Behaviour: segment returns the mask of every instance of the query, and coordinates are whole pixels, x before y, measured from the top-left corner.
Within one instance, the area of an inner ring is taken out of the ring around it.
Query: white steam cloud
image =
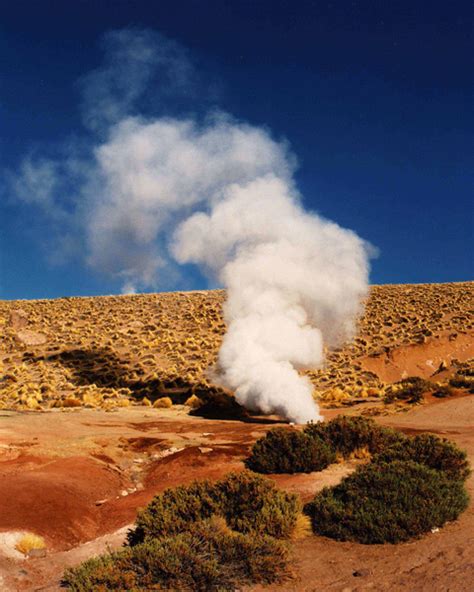
[[[310,381],[297,371],[323,365],[325,345],[332,346],[352,337],[368,283],[367,244],[350,231],[305,210],[292,178],[296,162],[285,143],[275,141],[266,130],[235,121],[230,116],[215,112],[204,117],[143,117],[140,103],[158,72],[165,87],[181,95],[193,94],[186,81],[194,72],[179,46],[149,31],[118,31],[105,37],[106,65],[83,79],[85,124],[97,134],[90,145],[89,156],[78,162],[77,151],[68,150],[63,159],[52,161],[27,158],[11,181],[11,190],[25,202],[39,205],[55,220],[61,220],[61,234],[82,247],[87,263],[94,269],[121,278],[125,294],[144,288],[156,288],[164,279],[178,285],[181,264],[195,264],[228,290],[224,313],[228,328],[219,353],[216,381],[234,391],[237,401],[249,408],[267,413],[277,413],[297,423],[320,419]],[[71,187],[67,208],[62,197],[67,186]]]

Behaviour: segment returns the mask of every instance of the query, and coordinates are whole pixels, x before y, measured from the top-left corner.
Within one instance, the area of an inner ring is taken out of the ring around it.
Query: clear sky
[[[63,222],[45,214],[34,195],[19,199],[11,184],[25,157],[50,158],[66,146],[78,153],[89,150],[90,139],[80,109],[84,76],[102,65],[101,39],[106,32],[121,29],[152,29],[184,48],[198,75],[194,90],[188,101],[161,100],[162,114],[185,115],[218,109],[233,115],[237,120],[264,128],[277,140],[286,139],[299,163],[295,178],[305,206],[351,229],[378,248],[379,256],[372,263],[371,283],[447,282],[473,279],[473,208],[472,203],[473,139],[473,14],[470,1],[328,2],[265,0],[163,0],[157,1],[85,0],[17,0],[3,4],[0,24],[0,168],[2,175],[0,195],[0,298],[31,298],[120,293],[121,279],[90,268],[79,252],[63,257],[70,246],[66,239],[69,226],[64,223],[62,247],[50,240]],[[166,94],[165,81],[150,79],[146,97]],[[186,287],[205,288],[205,279],[191,267]],[[141,105],[141,115],[156,114],[152,99]],[[71,180],[61,188],[67,205],[67,192],[78,193]]]

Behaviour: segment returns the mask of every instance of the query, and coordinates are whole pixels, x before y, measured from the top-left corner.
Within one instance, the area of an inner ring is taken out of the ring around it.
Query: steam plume
[[[228,328],[219,355],[217,381],[234,390],[238,401],[247,407],[281,415],[296,422],[320,419],[309,380],[299,375],[298,370],[319,367],[324,362],[324,345],[334,345],[354,335],[354,324],[368,287],[367,245],[352,232],[304,210],[292,176],[297,162],[284,143],[275,141],[267,131],[237,121],[222,113],[186,119],[173,116],[149,117],[140,114],[140,101],[158,70],[176,92],[190,91],[185,81],[194,71],[179,46],[150,32],[121,31],[106,36],[106,64],[83,80],[86,125],[97,135],[91,137],[89,155],[79,163],[70,149],[57,161],[26,159],[11,187],[24,202],[34,179],[39,197],[27,201],[39,205],[75,237],[75,244],[81,244],[90,267],[122,279],[124,293],[159,286],[164,277],[178,285],[181,264],[192,262],[228,289],[224,313]],[[69,186],[74,186],[66,209],[58,191]],[[138,71],[134,86],[130,87],[130,73]]]

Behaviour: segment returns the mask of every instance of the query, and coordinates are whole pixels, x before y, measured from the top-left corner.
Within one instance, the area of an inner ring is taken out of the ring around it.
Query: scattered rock
[[[29,346],[42,345],[47,342],[47,338],[44,334],[37,332],[25,329],[25,330],[18,331],[16,336],[17,340],[25,345]]]
[[[364,577],[368,576],[371,573],[369,569],[357,569],[359,570],[355,570],[352,575],[355,577]]]
[[[200,447],[198,448],[201,453],[205,454],[213,451],[213,449],[211,448],[204,447]]]
[[[28,325],[28,315],[24,310],[18,309],[14,310],[10,313],[9,323],[12,328],[17,331],[22,329]]]

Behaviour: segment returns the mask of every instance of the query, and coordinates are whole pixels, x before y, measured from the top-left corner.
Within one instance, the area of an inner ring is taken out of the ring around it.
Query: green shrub
[[[375,454],[392,445],[407,438],[401,432],[380,426],[373,420],[365,417],[350,417],[341,415],[328,422],[312,424],[308,424],[304,430],[307,435],[323,439],[333,450],[346,457],[356,450],[366,448],[371,454]]]
[[[135,528],[128,533],[128,544],[134,545],[142,542],[146,539],[173,535],[183,532],[194,522],[206,519],[220,512],[213,494],[214,486],[208,481],[197,481],[185,486],[180,486],[165,490],[162,494],[155,496],[146,508],[138,512]]]
[[[286,577],[288,551],[283,543],[265,535],[246,535],[229,531],[224,522],[211,519],[193,525],[189,532],[159,539],[152,539],[144,543],[101,557],[88,560],[78,567],[66,571],[63,582],[74,592],[106,592],[110,590],[134,591],[145,590],[178,590],[182,592],[214,592],[235,590],[243,585],[254,583],[271,583]]]
[[[272,482],[248,471],[231,474],[213,484],[205,481],[169,489],[154,498],[147,507],[138,513],[136,526],[128,535],[129,545],[135,545],[154,538],[177,534],[189,529],[192,524],[215,515],[224,517],[230,528],[240,532],[247,533],[255,531],[279,538],[288,538],[295,526],[300,506],[298,496],[278,490]]]
[[[367,544],[382,543],[398,543],[422,535],[434,527],[441,527],[445,522],[456,519],[468,504],[468,496],[461,481],[451,479],[441,472],[411,461],[395,461],[390,463],[372,463],[359,469],[335,487],[323,489],[310,504],[305,507],[305,511],[311,518],[313,529],[316,533],[339,540],[349,540]]]
[[[395,383],[388,391],[384,399],[386,403],[391,403],[397,400],[405,401],[412,404],[422,402],[424,393],[431,391],[435,388],[431,382],[417,376],[405,378]]]
[[[245,462],[247,468],[260,473],[293,473],[319,471],[324,469],[335,460],[335,454],[331,449],[321,438],[311,437],[307,434],[293,429],[278,428],[271,430],[254,444],[250,456]]]
[[[466,479],[470,472],[466,453],[460,449],[453,443],[446,439],[442,439],[430,434],[422,434],[411,438],[407,438],[388,448],[374,458],[374,462],[413,461],[423,464],[435,470],[443,471],[450,479]]]
[[[245,533],[256,532],[279,538],[289,538],[295,528],[297,517],[301,510],[301,505],[298,496],[278,489],[272,481],[254,474],[248,471],[234,473],[217,482],[214,489],[221,514],[225,519],[229,527],[239,532]]]

